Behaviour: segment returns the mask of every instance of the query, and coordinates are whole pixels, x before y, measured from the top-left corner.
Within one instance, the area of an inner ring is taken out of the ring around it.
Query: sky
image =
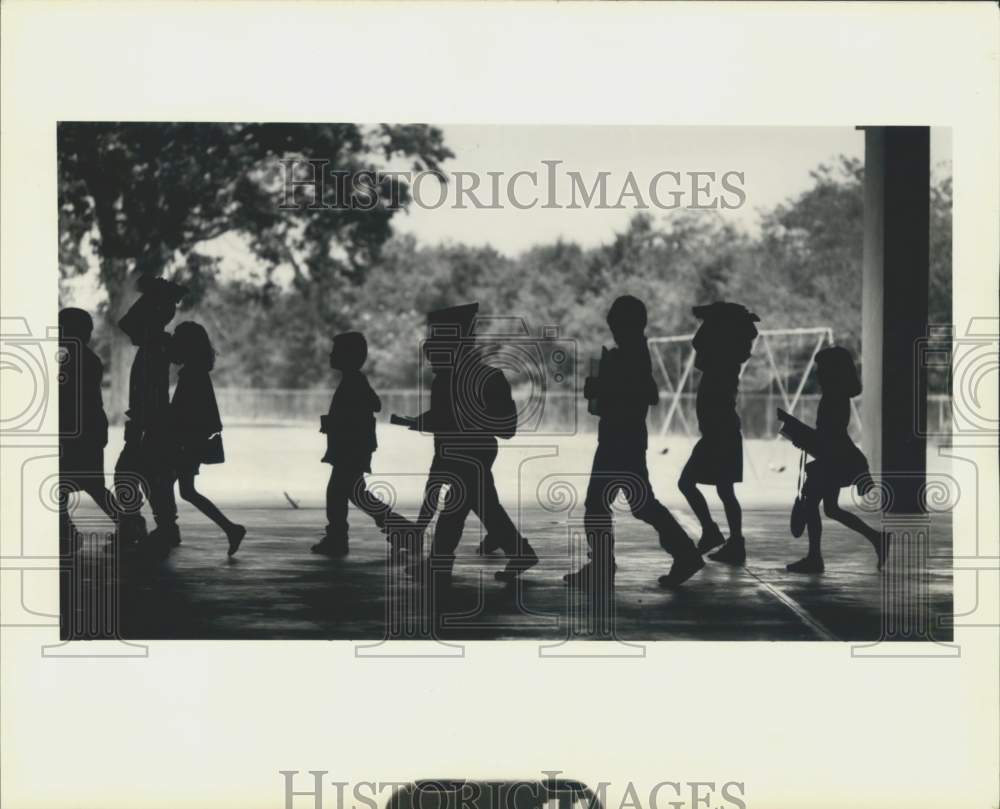
[[[680,172],[683,185],[674,187],[672,177],[660,179],[659,199],[665,203],[672,187],[687,188],[682,204],[691,204],[690,172],[715,172],[718,179],[727,172],[741,172],[745,202],[738,207],[717,209],[717,215],[752,232],[759,226],[760,213],[804,191],[810,184],[810,172],[820,164],[833,162],[839,154],[864,159],[864,133],[852,127],[791,127],[443,126],[444,141],[457,156],[442,166],[447,174],[464,170],[484,177],[479,192],[481,201],[489,205],[487,172],[503,172],[501,190],[517,170],[536,171],[543,180],[548,169],[542,160],[557,160],[557,202],[569,203],[572,183],[566,173],[577,171],[588,189],[603,171],[608,173],[609,204],[613,204],[631,171],[653,218],[668,218],[671,212],[655,208],[648,192],[650,182],[660,171]],[[522,178],[515,187],[515,198],[524,205],[537,197],[540,203],[530,210],[520,210],[508,203],[497,209],[476,210],[466,197],[467,209],[456,209],[454,189],[442,207],[430,209],[438,198],[429,181],[423,193],[426,207],[415,206],[393,219],[397,232],[414,233],[423,243],[456,242],[487,244],[508,255],[561,238],[589,246],[610,241],[636,212],[634,196],[623,200],[624,209],[613,210],[591,207],[541,209],[547,192],[533,193],[529,180]],[[950,129],[932,130],[932,163],[936,174],[950,171]],[[731,194],[725,199],[732,204],[739,201]]]

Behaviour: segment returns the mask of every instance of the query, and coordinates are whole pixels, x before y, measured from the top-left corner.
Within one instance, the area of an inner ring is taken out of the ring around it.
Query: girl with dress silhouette
[[[193,505],[224,530],[229,544],[228,556],[235,555],[246,533],[246,528],[227,519],[211,500],[196,490],[194,481],[202,462],[221,462],[221,422],[210,374],[214,366],[215,353],[205,329],[198,323],[187,321],[176,326],[171,345],[173,362],[182,366],[178,373],[178,380],[170,406],[170,413],[175,445],[175,468],[181,497]]]
[[[716,302],[710,305],[694,307],[693,314],[703,321],[692,342],[695,352],[695,366],[702,374],[697,393],[696,408],[699,429],[702,434],[681,474],[678,485],[698,519],[703,531],[697,549],[703,554],[721,545],[721,549],[709,555],[710,560],[743,565],[746,558],[745,542],[742,532],[742,511],[734,490],[734,484],[742,481],[743,464],[741,422],[736,410],[736,400],[742,363],[749,359],[757,332],[755,325],[759,318],[738,303]],[[712,517],[705,498],[698,489],[698,484],[713,484],[724,507],[729,529],[728,542]]]
[[[891,535],[872,528],[858,517],[842,508],[838,502],[840,488],[856,484],[861,489],[870,482],[867,459],[847,434],[851,411],[850,400],[861,393],[862,388],[852,357],[845,348],[834,346],[820,351],[815,358],[818,380],[822,393],[818,407],[815,431],[790,428],[794,444],[816,458],[805,466],[806,475],[802,493],[805,510],[809,547],[807,557],[786,566],[789,572],[806,573],[823,573],[824,567],[821,546],[822,523],[819,506],[822,500],[825,515],[865,537],[872,545],[876,553],[878,571],[882,570],[888,556]],[[798,426],[802,424],[779,412],[779,417]]]

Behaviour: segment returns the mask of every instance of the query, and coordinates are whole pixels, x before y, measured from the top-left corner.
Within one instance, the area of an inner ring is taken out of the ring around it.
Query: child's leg
[[[819,510],[819,500],[810,498],[807,502],[806,523],[808,540],[809,544],[808,554],[809,558],[822,559],[821,548],[822,522]]]
[[[348,489],[348,498],[350,502],[360,509],[375,521],[377,525],[382,526],[391,511],[390,507],[382,500],[367,490],[363,471],[359,470],[357,472],[349,473],[344,477],[351,478]]]
[[[745,542],[742,533],[742,515],[740,505],[736,498],[732,482],[716,483],[717,491],[724,507],[730,532],[728,540],[724,542],[723,547],[708,555],[714,561],[740,565],[745,564],[746,560]],[[710,535],[699,543],[699,550],[705,553],[705,546],[718,543],[721,538],[721,531],[718,536],[713,539]]]
[[[838,504],[839,494],[839,488],[828,493],[824,499],[824,513],[829,517],[839,522],[852,530],[865,536],[874,546],[877,542],[881,534],[869,526],[860,518],[844,509]]]
[[[348,533],[347,510],[348,500],[350,493],[350,479],[338,472],[337,467],[332,467],[326,490],[326,514],[327,518],[326,535],[327,539],[346,539]]]
[[[425,486],[423,498],[420,509],[419,515],[416,523],[418,531],[422,533],[424,532],[438,509],[440,493],[443,486],[443,481],[432,473],[428,477]]]
[[[206,497],[197,491],[194,485],[194,475],[189,472],[183,472],[178,477],[180,494],[183,499],[191,504],[214,522],[228,534],[234,531],[237,526],[225,517],[219,509]]]
[[[824,562],[822,557],[820,544],[822,529],[821,519],[819,510],[820,498],[815,496],[810,497],[803,493],[806,510],[806,525],[808,534],[809,548],[807,555],[796,562],[787,565],[786,569],[790,572],[801,573],[824,573]]]
[[[631,511],[634,517],[652,526],[657,532],[661,547],[669,554],[676,558],[689,559],[697,555],[694,544],[669,510],[656,497],[650,480],[645,458],[640,456],[632,464],[622,464],[626,473],[623,489]]]
[[[701,526],[702,534],[697,546],[700,553],[706,553],[712,549],[724,543],[724,539],[716,523],[712,518],[707,502],[697,485],[698,470],[705,466],[708,449],[704,437],[695,446],[681,474],[678,485],[681,492],[694,512]]]
[[[801,495],[805,513],[805,522],[808,538],[808,554],[802,559],[786,566],[787,571],[801,573],[820,573],[824,571],[824,563],[821,550],[822,523],[819,508],[821,503],[830,493],[830,486],[827,482],[823,467],[817,460],[806,465],[806,475]]]
[[[76,549],[76,528],[70,517],[69,505],[71,494],[79,489],[70,478],[61,475],[57,494],[59,521],[59,534],[61,553]]]
[[[868,525],[856,515],[842,508],[838,503],[839,495],[839,488],[834,488],[824,497],[824,514],[863,536],[878,550],[882,539],[882,534]]]
[[[613,459],[606,457],[608,454],[600,444],[595,454],[585,500],[585,511],[584,522],[591,563],[602,571],[614,571],[614,529],[611,505],[622,485],[615,477],[621,473]]]
[[[706,500],[698,488],[689,461],[688,465],[685,466],[678,481],[678,486],[681,492],[694,512],[704,532],[717,530],[717,526],[713,520]]]
[[[144,539],[147,535],[146,523],[140,512],[144,498],[149,499],[148,483],[142,472],[139,444],[139,438],[131,437],[126,440],[115,467],[113,481],[113,488],[115,499],[121,510],[121,518],[119,522],[119,540],[125,543],[132,543]],[[126,435],[131,427],[126,423]]]
[[[111,491],[104,486],[102,481],[95,478],[86,480],[84,490],[102,510],[108,518],[117,523],[122,510]]]
[[[705,565],[694,543],[667,508],[657,500],[652,488],[644,455],[635,458],[632,463],[622,465],[627,469],[627,484],[623,488],[633,516],[652,526],[657,532],[661,548],[673,557],[673,562],[668,574],[659,577],[660,585],[673,588],[679,586]]]
[[[742,513],[740,504],[735,494],[733,482],[724,482],[716,485],[718,495],[724,507],[729,529],[730,539],[742,538]]]

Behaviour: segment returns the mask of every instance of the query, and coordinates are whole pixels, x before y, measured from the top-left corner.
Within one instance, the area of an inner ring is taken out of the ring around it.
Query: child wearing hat
[[[145,538],[145,523],[140,512],[144,494],[152,507],[156,528],[149,536],[163,550],[180,543],[174,485],[169,407],[170,333],[165,329],[176,314],[177,305],[188,292],[185,287],[158,277],[141,275],[137,284],[141,296],[117,323],[138,349],[130,369],[128,406],[124,428],[125,444],[115,466],[115,491],[123,512],[120,524],[120,538],[126,543]]]
[[[739,303],[717,302],[710,305],[694,307],[692,313],[703,322],[692,341],[695,352],[695,366],[702,374],[696,397],[697,420],[701,436],[681,474],[678,485],[698,519],[703,531],[697,548],[702,555],[721,545],[721,549],[709,555],[712,560],[739,565],[744,564],[746,557],[745,542],[742,532],[742,512],[734,490],[734,484],[742,481],[743,464],[741,422],[735,408],[741,367],[750,356],[757,331],[755,325],[760,319]],[[727,542],[712,516],[705,498],[698,489],[698,484],[714,485],[724,508],[729,528],[729,538]]]

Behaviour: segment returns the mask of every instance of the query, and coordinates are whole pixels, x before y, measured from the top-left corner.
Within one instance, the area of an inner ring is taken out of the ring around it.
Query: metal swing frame
[[[834,344],[832,327],[808,327],[799,328],[760,330],[754,344],[754,349],[761,345],[770,368],[771,379],[776,382],[785,408],[789,413],[794,414],[817,355],[823,348]],[[663,347],[680,343],[690,343],[694,336],[693,334],[649,338],[648,344],[663,377],[669,399],[669,407],[657,433],[662,436],[668,432],[676,417],[683,426],[684,431],[690,435],[696,434],[680,406],[681,397],[693,369],[695,356],[694,348],[690,349],[676,383],[672,379],[663,356]],[[783,336],[812,336],[816,338],[809,357],[797,386],[790,395],[777,365],[769,338]],[[851,400],[852,412],[860,424],[860,418],[854,400]]]

